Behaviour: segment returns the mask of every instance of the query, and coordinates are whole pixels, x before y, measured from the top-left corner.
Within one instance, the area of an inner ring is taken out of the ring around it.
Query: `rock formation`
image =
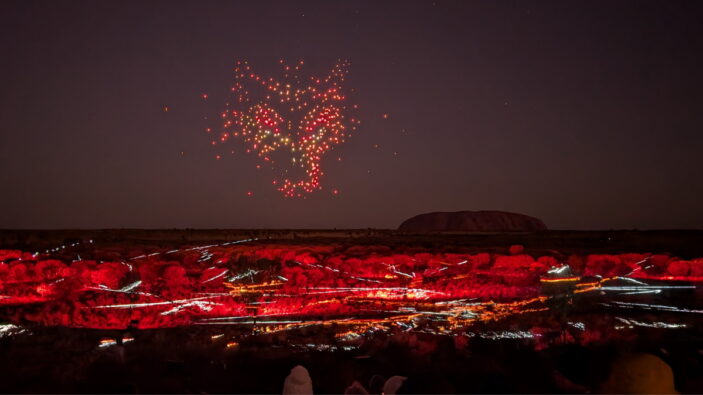
[[[536,218],[521,214],[498,211],[461,211],[457,212],[436,212],[417,215],[403,222],[399,227],[399,231],[416,232],[455,231],[478,232],[520,232],[546,230],[547,228],[543,222]]]

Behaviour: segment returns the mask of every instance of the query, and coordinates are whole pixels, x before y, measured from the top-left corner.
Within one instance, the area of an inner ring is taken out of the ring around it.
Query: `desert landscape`
[[[689,360],[700,358],[703,268],[701,231],[524,232],[516,233],[437,232],[430,234],[368,229],[364,230],[177,230],[3,231],[0,269],[2,334],[8,388],[21,389],[46,365],[53,373],[32,389],[37,392],[66,391],[164,392],[277,391],[282,381],[268,382],[264,374],[272,363],[283,377],[288,366],[281,360],[300,360],[316,372],[339,365],[342,370],[314,380],[322,391],[339,392],[338,383],[354,379],[368,382],[372,371],[385,375],[402,374],[436,377],[441,365],[446,388],[459,392],[498,389],[533,392],[560,390],[550,372],[531,372],[550,376],[549,381],[518,381],[511,387],[497,387],[479,368],[471,385],[462,378],[455,363],[476,363],[475,352],[489,352],[511,360],[516,357],[552,359],[577,346],[601,359],[621,348],[655,351],[673,366],[680,382],[677,388],[695,392],[700,383]],[[588,368],[576,382],[585,387],[606,373]],[[533,368],[527,366],[502,368],[504,377],[521,377]],[[162,381],[149,380],[144,363],[159,369]],[[120,380],[97,379],[115,374],[121,372]],[[173,342],[184,345],[176,350],[163,346]],[[185,383],[177,372],[190,371]],[[241,356],[249,356],[246,366],[241,365]]]
[[[703,1],[688,0],[572,1],[420,0],[4,0],[0,16],[0,393],[222,394],[345,395],[444,394],[703,394],[703,167],[700,162],[703,145]]]

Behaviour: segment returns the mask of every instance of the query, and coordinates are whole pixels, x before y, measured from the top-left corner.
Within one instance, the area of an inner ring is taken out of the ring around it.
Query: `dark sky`
[[[499,209],[537,216],[554,229],[669,228],[703,228],[703,2],[655,1],[276,1],[24,1],[2,1],[0,21],[0,228],[211,227],[256,228],[302,228],[395,227],[409,216],[428,211]],[[326,71],[338,57],[352,61],[349,85],[357,90],[352,100],[360,105],[361,129],[324,163],[323,190],[305,199],[284,199],[270,184],[270,174],[253,168],[254,159],[238,153],[215,161],[203,116],[218,116],[231,83],[234,59],[248,59],[262,75],[276,75],[279,59],[304,60],[311,71]],[[200,99],[202,91],[212,95],[208,102]]]

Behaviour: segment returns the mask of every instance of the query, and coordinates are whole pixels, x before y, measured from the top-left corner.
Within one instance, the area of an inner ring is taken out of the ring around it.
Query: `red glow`
[[[606,282],[626,275],[632,279],[703,281],[703,259],[686,260],[649,254],[590,255],[570,258],[571,268],[576,274],[599,275],[605,278],[592,282],[581,281],[580,275],[555,275],[564,265],[551,256],[535,258],[525,254],[399,253],[382,246],[354,246],[342,251],[332,245],[222,244],[152,252],[122,250],[114,262],[90,260],[51,259],[17,250],[0,250],[0,307],[16,306],[8,319],[54,325],[100,328],[124,328],[134,321],[139,328],[166,327],[208,323],[220,317],[239,317],[233,320],[241,323],[255,317],[274,317],[278,320],[309,322],[305,317],[316,316],[355,317],[356,326],[409,320],[424,310],[448,314],[447,330],[463,327],[477,320],[493,320],[509,315],[546,309],[541,289],[546,284],[577,283],[577,292],[596,290]],[[394,310],[392,321],[382,317]],[[408,313],[399,313],[404,307]]]
[[[224,122],[222,136],[228,135],[240,139],[244,143],[247,153],[253,152],[265,162],[270,162],[272,153],[284,151],[290,154],[290,159],[273,169],[281,172],[275,185],[285,197],[301,197],[322,188],[320,181],[324,173],[321,169],[322,159],[335,146],[343,143],[360,122],[356,118],[346,116],[350,109],[345,105],[346,96],[343,92],[342,86],[348,72],[349,62],[336,63],[325,78],[301,78],[302,61],[292,68],[281,61],[285,73],[277,78],[263,78],[252,71],[247,61],[237,61],[233,71],[235,80],[230,90],[232,95],[227,103],[228,109],[222,113],[222,119],[232,116]],[[304,175],[296,178],[292,174],[299,168],[303,169]],[[315,81],[314,85],[304,85],[303,80]],[[230,105],[237,108],[231,110]]]

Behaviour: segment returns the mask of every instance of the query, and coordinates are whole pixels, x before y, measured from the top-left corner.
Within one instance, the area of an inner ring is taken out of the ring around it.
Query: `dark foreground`
[[[563,375],[586,388],[596,387],[608,377],[609,365],[618,353],[629,351],[646,351],[659,356],[671,366],[674,372],[676,389],[683,393],[700,393],[703,388],[700,335],[687,331],[668,334],[636,332],[633,339],[610,341],[588,347],[561,344],[539,351],[523,340],[500,340],[476,339],[465,347],[459,347],[449,337],[406,339],[383,338],[364,351],[309,351],[293,352],[263,344],[230,349],[209,340],[209,336],[191,328],[164,329],[132,333],[135,342],[103,349],[95,346],[107,333],[72,329],[53,328],[36,331],[32,337],[19,336],[2,340],[2,358],[3,393],[280,393],[286,376],[293,366],[301,364],[309,369],[315,393],[340,393],[356,379],[366,386],[373,375],[402,375],[416,379],[414,392],[435,393],[548,393],[579,392],[578,387],[565,386],[558,376]]]

